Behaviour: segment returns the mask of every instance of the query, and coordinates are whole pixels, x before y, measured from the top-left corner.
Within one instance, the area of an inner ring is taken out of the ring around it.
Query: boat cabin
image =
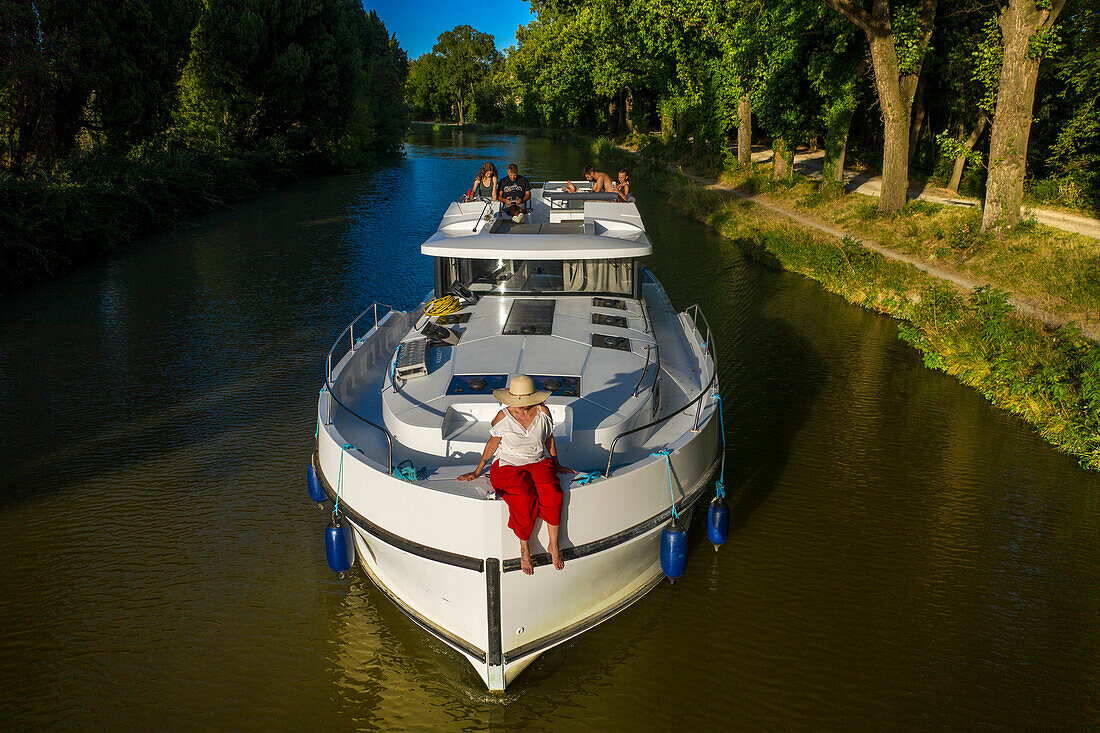
[[[462,454],[475,463],[499,406],[491,390],[507,386],[511,374],[530,374],[538,388],[552,392],[548,401],[563,462],[585,470],[601,466],[616,435],[651,421],[658,411],[660,358],[640,260],[653,251],[634,203],[610,201],[607,194],[565,194],[557,182],[533,190],[529,214],[521,224],[500,216],[491,202],[451,203],[437,231],[422,246],[422,253],[435,259],[435,296],[467,292],[469,296],[462,310],[430,319],[449,333],[425,331],[423,321],[404,337],[394,372],[382,387],[382,417],[387,430],[418,465],[449,463]]]

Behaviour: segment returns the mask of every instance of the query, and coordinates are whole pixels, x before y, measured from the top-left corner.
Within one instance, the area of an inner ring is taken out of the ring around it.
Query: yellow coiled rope
[[[461,305],[455,296],[451,295],[447,295],[439,298],[436,298],[429,302],[425,310],[426,315],[435,317],[449,314],[461,310]]]

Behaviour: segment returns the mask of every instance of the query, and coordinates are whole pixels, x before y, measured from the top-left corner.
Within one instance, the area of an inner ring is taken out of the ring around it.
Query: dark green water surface
[[[578,176],[586,156],[557,142],[504,136],[421,132],[412,138],[404,161],[371,173],[305,182],[203,219],[106,263],[0,302],[0,729],[636,730],[1002,728],[1096,729],[1100,722],[1100,479],[1046,445],[1033,430],[945,375],[925,369],[890,321],[848,305],[806,279],[759,266],[634,180],[656,252],[649,263],[679,308],[699,301],[717,333],[728,447],[726,475],[733,515],[731,538],[716,554],[697,523],[686,573],[600,627],[543,656],[501,697],[488,694],[470,667],[406,619],[356,570],[342,580],[328,570],[322,549],[326,516],[306,499],[304,480],[325,353],[342,327],[373,300],[412,307],[431,286],[431,265],[418,251],[450,201],[469,187],[482,160],[517,163],[532,180]]]

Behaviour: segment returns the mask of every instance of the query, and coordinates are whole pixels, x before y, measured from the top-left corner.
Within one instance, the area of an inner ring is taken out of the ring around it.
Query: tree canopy
[[[738,100],[749,100],[758,138],[784,150],[800,144],[823,148],[834,175],[847,150],[886,175],[883,207],[894,210],[904,204],[908,180],[932,178],[982,196],[990,164],[989,147],[999,93],[1004,93],[1006,63],[1013,68],[1023,62],[1005,59],[1005,13],[1017,0],[533,0],[536,20],[518,29],[516,46],[462,82],[468,90],[472,78],[476,103],[458,104],[457,91],[445,92],[442,47],[414,62],[406,92],[417,116],[581,128],[598,134],[635,135],[639,145],[660,141],[671,154],[711,166],[724,165],[738,119]],[[1022,150],[1032,192],[1068,192],[1075,206],[1100,206],[1100,11],[1091,0],[1066,0],[1063,12],[1028,36],[1026,57],[1037,59],[1031,144]],[[1063,0],[1027,0],[1040,11]],[[454,31],[464,39],[477,34],[465,25]],[[1002,103],[1002,123],[1010,115]]]
[[[230,150],[266,146],[289,150],[373,154],[396,150],[404,131],[403,85],[407,67],[405,55],[374,13],[365,13],[357,0],[318,0],[308,3],[277,0],[6,0],[0,7],[4,43],[0,45],[0,122],[6,139],[0,165],[18,174],[52,170],[76,150],[103,150],[115,156],[162,149],[171,144]]]

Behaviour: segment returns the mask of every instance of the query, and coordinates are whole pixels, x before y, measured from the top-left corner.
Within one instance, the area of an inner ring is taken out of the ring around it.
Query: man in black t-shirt
[[[503,214],[511,218],[516,223],[523,223],[525,216],[526,202],[530,200],[531,194],[530,184],[527,178],[518,174],[518,166],[513,163],[507,166],[507,176],[498,183],[497,194],[497,199],[503,203]]]

